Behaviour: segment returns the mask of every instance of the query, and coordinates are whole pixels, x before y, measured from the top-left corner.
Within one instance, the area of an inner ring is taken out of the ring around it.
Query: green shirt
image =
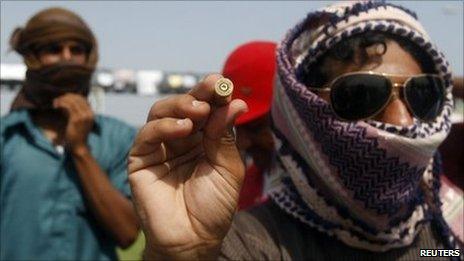
[[[1,118],[0,203],[0,260],[26,259],[57,260],[116,260],[115,241],[103,229],[92,215],[85,201],[77,171],[70,155],[62,150],[56,149],[34,124],[26,110],[18,110]],[[96,115],[94,126],[88,137],[88,144],[94,157],[116,188],[129,198],[130,194],[126,171],[126,159],[135,135],[135,129],[124,123],[112,118]]]

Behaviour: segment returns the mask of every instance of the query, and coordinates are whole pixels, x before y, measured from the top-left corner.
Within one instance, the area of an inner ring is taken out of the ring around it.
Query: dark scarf
[[[13,102],[10,110],[15,110],[24,108],[31,109],[48,109],[52,107],[53,101],[56,98],[66,93],[74,93],[86,96],[88,95],[90,87],[90,81],[93,70],[91,70],[83,66],[71,64],[58,64],[44,67],[34,70],[29,69],[26,73],[26,79],[23,87]]]

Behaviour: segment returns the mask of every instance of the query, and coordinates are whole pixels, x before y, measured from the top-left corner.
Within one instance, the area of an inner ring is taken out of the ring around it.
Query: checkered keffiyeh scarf
[[[430,220],[435,221],[440,230],[447,248],[456,248],[455,240],[441,214],[439,194],[439,158],[435,150],[446,137],[451,127],[450,115],[452,111],[451,72],[443,54],[438,50],[418,21],[414,13],[402,7],[382,2],[363,1],[337,4],[311,13],[300,23],[290,30],[280,45],[277,56],[278,70],[272,113],[276,141],[277,161],[271,172],[271,177],[274,181],[268,194],[282,209],[308,225],[337,238],[349,246],[374,251],[385,251],[411,244],[423,225]],[[312,92],[296,78],[304,61],[311,63],[336,44],[353,35],[370,31],[385,32],[401,36],[415,43],[426,51],[434,61],[438,73],[446,82],[446,100],[442,113],[434,122],[428,123],[417,121],[411,126],[401,127],[371,120],[354,122],[346,122],[338,120],[329,104]],[[330,22],[318,23],[322,16]]]

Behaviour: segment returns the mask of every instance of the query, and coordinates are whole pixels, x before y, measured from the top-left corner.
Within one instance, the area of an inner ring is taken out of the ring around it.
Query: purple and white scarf
[[[450,115],[453,109],[451,74],[448,63],[443,55],[430,40],[414,13],[404,8],[382,2],[363,1],[340,3],[312,13],[289,32],[279,46],[277,57],[278,65],[278,77],[276,81],[272,115],[276,141],[277,161],[271,172],[272,185],[268,194],[282,209],[308,225],[337,238],[349,246],[374,251],[385,251],[411,244],[425,222],[440,218],[442,233],[446,239],[448,248],[455,247],[454,239],[442,217],[438,195],[439,182],[438,158],[434,156],[437,148],[446,137],[451,127]],[[446,99],[442,113],[434,122],[426,123],[416,120],[412,126],[401,127],[372,120],[353,122],[341,121],[336,117],[328,103],[309,90],[305,85],[298,81],[296,75],[303,61],[315,62],[327,50],[350,36],[370,31],[384,32],[405,37],[424,49],[432,57],[437,72],[446,82]],[[317,23],[321,17],[330,18],[328,23]]]

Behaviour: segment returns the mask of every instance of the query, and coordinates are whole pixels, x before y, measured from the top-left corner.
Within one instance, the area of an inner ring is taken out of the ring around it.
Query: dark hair
[[[329,81],[328,77],[323,67],[326,58],[330,57],[347,63],[352,62],[357,52],[361,52],[361,64],[365,64],[368,59],[366,48],[375,44],[382,44],[385,49],[385,53],[387,47],[385,42],[388,40],[393,40],[399,44],[402,48],[412,55],[413,58],[420,64],[421,68],[424,73],[436,73],[435,65],[431,57],[421,48],[409,39],[396,35],[380,32],[370,32],[355,35],[345,40],[338,43],[324,54],[315,62],[311,64],[308,64],[308,59],[304,60],[300,71],[299,69],[297,75],[298,80],[308,86],[315,87],[321,87]]]

